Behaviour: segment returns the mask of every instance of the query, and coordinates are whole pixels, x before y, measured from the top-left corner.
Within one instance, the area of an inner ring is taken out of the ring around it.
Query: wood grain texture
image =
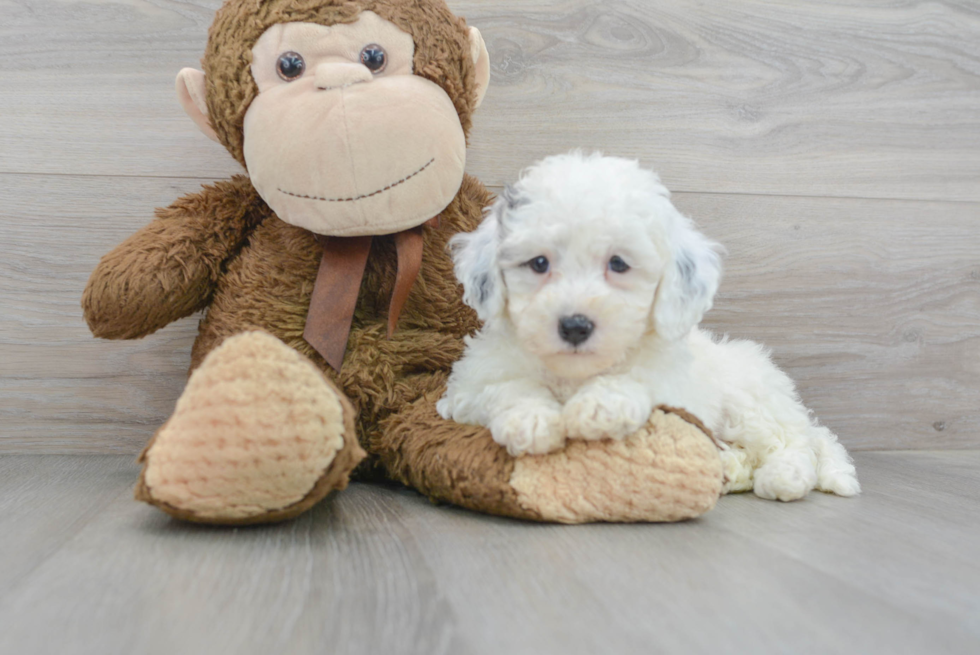
[[[610,154],[632,156],[661,171],[670,188],[681,191],[962,200],[980,200],[980,8],[970,1],[929,3],[798,0],[749,0],[704,4],[683,0],[523,1],[460,4],[460,11],[485,32],[494,72],[487,110],[478,118],[479,136],[472,158],[473,169],[495,184],[514,162],[520,165],[570,147],[598,148]]]
[[[798,503],[782,504],[745,496],[723,498],[715,510],[697,520],[681,524],[556,526],[518,522],[432,505],[415,493],[400,488],[355,484],[297,520],[279,525],[240,530],[182,524],[128,498],[137,469],[128,457],[0,456],[0,526],[19,540],[0,566],[0,653],[186,653],[413,653],[466,655],[488,653],[773,653],[972,653],[980,649],[980,567],[974,554],[980,546],[980,451],[950,453],[861,453],[856,457],[865,492],[853,500],[815,494]],[[87,515],[80,508],[83,499],[96,500]]]
[[[688,0],[531,0],[507,1],[451,0],[452,9],[482,29],[493,61],[491,87],[476,118],[469,170],[491,184],[502,184],[519,168],[544,155],[580,146],[638,158],[662,171],[671,188],[687,191],[958,200],[980,200],[980,10],[970,0],[921,3],[909,0],[889,3],[747,0],[702,6]],[[22,0],[5,0],[0,28],[0,116],[0,172],[223,177],[238,169],[222,149],[201,136],[182,113],[173,95],[173,78],[181,67],[198,65],[217,0]]]
[[[151,218],[153,209],[199,187],[195,181],[152,178],[113,178],[81,176],[54,176],[0,175],[0,338],[0,448],[64,452],[83,451],[137,453],[172,409],[185,381],[197,320],[188,318],[140,341],[112,342],[94,340],[82,317],[80,301],[85,282],[101,256]]]
[[[61,457],[27,459],[0,456],[0,562],[0,598],[20,584],[34,569],[64,546],[88,523],[97,517],[114,501],[131,499],[133,458]]]
[[[822,422],[836,432],[848,446],[858,449],[980,447],[980,204],[842,199],[814,199],[681,193],[673,198],[680,209],[697,220],[704,231],[728,248],[720,292],[702,325],[718,333],[760,341],[773,349],[775,361],[796,380],[804,400]]]

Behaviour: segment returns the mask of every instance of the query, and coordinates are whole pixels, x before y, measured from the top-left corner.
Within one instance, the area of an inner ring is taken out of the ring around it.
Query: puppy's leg
[[[753,490],[753,468],[745,450],[740,447],[727,445],[719,452],[722,462],[725,479],[721,494],[738,493]]]
[[[802,498],[817,485],[817,458],[809,439],[810,421],[805,408],[800,404],[791,388],[778,388],[782,385],[768,385],[763,389],[741,389],[729,394],[726,400],[724,425],[718,434],[723,440],[744,451],[747,465],[753,469],[751,487],[759,497],[773,500],[790,501]]]
[[[853,462],[843,446],[839,443],[836,436],[827,428],[820,426],[814,426],[812,430],[812,437],[816,454],[818,459],[817,472],[817,489],[824,492],[834,493],[845,497],[857,495],[860,491],[860,487]]]
[[[599,376],[586,384],[567,401],[562,412],[568,437],[592,440],[606,438],[621,439],[637,431],[649,418],[653,408],[649,392],[637,381],[622,375]]]
[[[561,412],[561,406],[547,388],[531,379],[524,379],[469,386],[460,385],[460,378],[456,377],[450,384],[449,393],[436,404],[441,417],[459,422],[488,426],[495,442],[506,447],[511,456],[527,454],[543,454],[559,448],[565,444],[565,434]]]
[[[547,453],[562,447],[565,442],[565,433],[560,405],[549,390],[531,380],[524,379],[487,385],[472,393],[457,388],[437,403],[437,410],[443,418],[488,427],[495,442],[505,447],[512,456]]]
[[[725,441],[742,448],[753,471],[752,488],[759,497],[787,501],[802,498],[815,487],[852,496],[859,488],[849,457],[832,433],[816,424],[799,398],[793,380],[772,363],[767,351],[758,344],[748,341],[724,341],[704,350],[705,359],[711,367],[700,373],[704,378],[717,380],[724,393],[716,433]]]
[[[464,366],[453,372],[446,395],[437,402],[437,410],[443,418],[488,427],[495,442],[506,447],[511,456],[527,454],[543,454],[560,448],[566,442],[560,404],[548,388],[531,378],[521,378],[504,381],[495,381],[488,377],[470,377],[466,366],[477,361],[475,358],[461,360]]]
[[[757,496],[770,500],[791,501],[805,497],[809,491],[815,488],[817,480],[815,459],[808,449],[793,446],[779,450],[766,456],[763,464],[754,473],[753,490]]]
[[[540,372],[509,337],[509,331],[485,329],[469,340],[464,357],[454,365],[445,396],[437,402],[437,410],[443,418],[488,427],[495,441],[506,447],[510,455],[543,454],[559,448],[566,443],[560,405],[549,388],[541,381]]]
[[[562,447],[566,441],[560,405],[548,389],[539,387],[529,380],[499,384],[487,389],[485,396],[491,404],[489,427],[494,441],[506,447],[510,455],[515,456],[526,454],[544,454]]]
[[[846,451],[833,434],[826,428],[815,424],[795,393],[783,395],[773,388],[771,396],[763,400],[755,412],[749,412],[745,420],[744,429],[749,432],[744,438],[750,454],[755,456],[758,466],[753,475],[753,491],[760,497],[774,500],[789,501],[801,498],[814,488],[844,496],[855,496],[860,490],[854,467]]]

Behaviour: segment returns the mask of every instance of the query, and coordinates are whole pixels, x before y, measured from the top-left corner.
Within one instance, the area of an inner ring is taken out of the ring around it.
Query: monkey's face
[[[414,43],[411,36],[368,10],[353,23],[325,26],[309,23],[284,23],[268,28],[252,49],[251,71],[260,92],[246,112],[244,123],[244,155],[251,180],[257,191],[282,220],[323,235],[344,236],[391,233],[414,227],[437,215],[447,206],[460,188],[465,164],[465,137],[452,101],[441,87],[413,74]]]

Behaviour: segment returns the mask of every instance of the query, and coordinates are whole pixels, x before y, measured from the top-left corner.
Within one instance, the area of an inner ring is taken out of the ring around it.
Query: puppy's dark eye
[[[547,272],[549,268],[549,260],[544,256],[539,256],[530,260],[526,263],[535,273],[542,274]]]
[[[387,58],[385,50],[380,46],[376,44],[371,44],[363,48],[360,54],[360,60],[363,65],[369,69],[372,73],[377,74],[383,71],[387,64]]]
[[[608,266],[610,270],[616,273],[624,273],[630,269],[630,267],[621,257],[617,256],[613,256],[609,261]]]
[[[291,81],[301,76],[305,69],[305,62],[302,56],[295,52],[290,51],[282,54],[278,58],[276,67],[278,75],[285,81]]]

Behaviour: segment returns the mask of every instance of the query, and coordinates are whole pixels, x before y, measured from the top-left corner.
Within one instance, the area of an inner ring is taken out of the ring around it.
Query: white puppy
[[[726,492],[752,489],[763,498],[785,500],[799,499],[814,488],[850,497],[861,490],[851,460],[832,432],[813,421],[798,397],[793,382],[771,362],[767,351],[757,343],[716,338],[696,326],[713,302],[720,276],[719,246],[695,230],[691,221],[676,210],[658,177],[631,160],[574,153],[549,157],[526,170],[517,184],[506,189],[475,232],[457,235],[452,242],[457,276],[464,285],[464,299],[485,323],[454,368],[438,411],[445,418],[489,427],[494,439],[514,455],[545,453],[563,446],[566,438],[620,439],[639,429],[658,405],[684,408],[702,420],[729,447],[722,451],[727,477]]]

